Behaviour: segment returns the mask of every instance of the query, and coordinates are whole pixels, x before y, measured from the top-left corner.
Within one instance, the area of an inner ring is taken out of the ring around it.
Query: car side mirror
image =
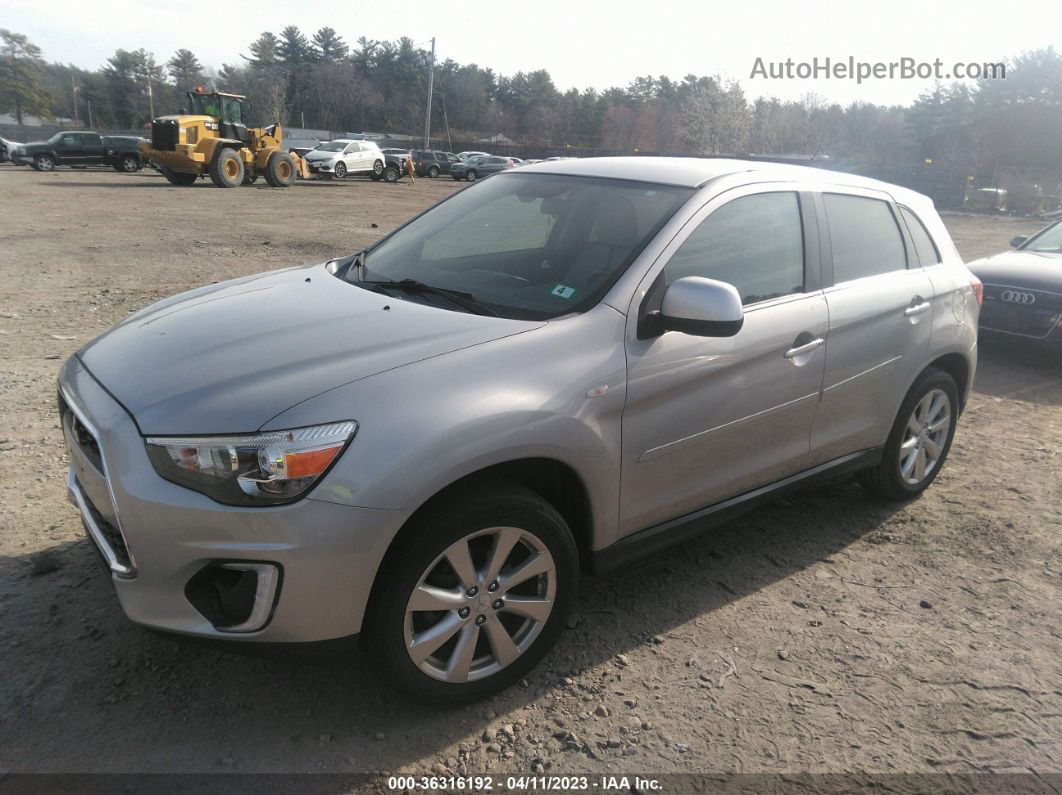
[[[702,277],[689,276],[678,279],[666,288],[656,322],[657,327],[665,331],[676,331],[697,336],[716,337],[732,337],[742,329],[744,318],[741,298],[734,285]]]
[[[1024,244],[1028,240],[1027,236],[1018,235],[1014,237],[1010,240],[1010,244],[1012,248],[1017,248]]]

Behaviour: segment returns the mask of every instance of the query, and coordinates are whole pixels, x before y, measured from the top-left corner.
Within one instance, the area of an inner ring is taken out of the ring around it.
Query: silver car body
[[[905,189],[846,174],[726,159],[602,158],[534,164],[518,171],[638,180],[697,188],[591,310],[546,321],[516,320],[453,312],[366,291],[333,276],[328,263],[279,271],[193,290],[143,309],[79,351],[60,372],[60,395],[98,443],[101,459],[95,463],[64,419],[71,459],[70,490],[91,535],[111,564],[114,585],[126,614],[137,623],[182,633],[247,641],[316,641],[358,634],[374,579],[388,547],[409,517],[435,494],[464,477],[507,462],[545,459],[573,474],[586,494],[588,526],[576,529],[586,555],[602,555],[714,505],[798,476],[863,458],[883,445],[904,396],[918,375],[934,361],[956,375],[963,396],[975,376],[977,305],[968,273],[929,199]],[[909,208],[926,224],[942,261],[833,285],[829,277],[829,231],[822,213],[805,219],[808,291],[747,306],[743,329],[734,337],[710,338],[674,332],[639,340],[638,321],[642,301],[668,259],[702,219],[738,196],[778,190],[799,191],[810,216],[825,190],[874,197]],[[294,428],[338,420],[357,420],[357,436],[309,496],[283,507],[230,508],[159,477],[146,457],[144,435],[215,434]],[[214,559],[277,562],[283,579],[260,598],[273,601],[272,616],[262,628],[239,633],[216,630],[185,598],[183,590],[191,574]],[[128,565],[115,562],[114,543],[128,545]]]

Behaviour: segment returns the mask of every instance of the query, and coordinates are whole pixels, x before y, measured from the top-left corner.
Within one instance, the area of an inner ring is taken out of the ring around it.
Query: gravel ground
[[[895,773],[1062,772],[1062,643],[1059,628],[1062,509],[1062,358],[1033,350],[983,345],[977,383],[945,469],[923,498],[905,505],[876,504],[848,480],[784,499],[719,531],[615,574],[583,580],[578,610],[559,646],[520,687],[468,708],[443,712],[411,704],[381,687],[359,654],[329,658],[235,653],[225,648],[184,643],[139,629],[125,619],[64,491],[66,463],[55,416],[55,377],[60,361],[126,314],[159,298],[196,285],[355,250],[458,187],[450,179],[391,185],[360,181],[299,183],[291,190],[172,188],[155,175],[61,170],[47,175],[3,165],[0,169],[0,490],[0,770],[11,772],[551,772],[844,772]],[[945,220],[965,257],[988,255],[1039,226],[1030,220],[950,214]]]

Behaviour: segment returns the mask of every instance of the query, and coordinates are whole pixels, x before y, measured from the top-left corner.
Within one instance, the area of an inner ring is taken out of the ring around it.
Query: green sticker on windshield
[[[576,288],[564,285],[558,283],[551,291],[551,295],[567,300],[569,300],[576,294]]]

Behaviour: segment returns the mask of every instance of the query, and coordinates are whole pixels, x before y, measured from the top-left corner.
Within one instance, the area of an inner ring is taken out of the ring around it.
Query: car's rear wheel
[[[439,167],[434,165],[429,167],[427,174],[428,177],[433,179],[439,176],[440,171]]]
[[[939,473],[948,455],[955,431],[959,406],[958,391],[954,379],[946,372],[929,367],[916,381],[903,401],[884,448],[881,462],[875,467],[860,473],[860,480],[869,490],[886,499],[901,500],[917,496],[929,486]]]
[[[455,704],[481,699],[512,684],[527,673],[555,643],[573,604],[578,578],[578,554],[570,531],[560,513],[536,494],[516,484],[493,481],[439,505],[405,533],[380,574],[366,621],[365,641],[380,673],[399,689],[428,702]]]

